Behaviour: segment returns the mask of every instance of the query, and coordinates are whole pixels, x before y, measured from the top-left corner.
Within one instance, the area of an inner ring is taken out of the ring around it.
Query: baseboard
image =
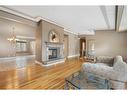
[[[0,58],[0,60],[8,60],[15,59],[19,57],[28,57],[26,58],[30,57],[34,57],[36,55],[23,55],[25,56],[20,56],[8,57],[4,57]]]
[[[57,60],[52,63],[53,62],[46,64],[41,64],[44,66],[50,66],[63,63],[65,62],[65,59],[59,59],[61,60]]]
[[[67,57],[69,58],[79,57],[81,55],[79,54],[75,54],[77,55],[71,55]]]
[[[16,57],[4,57],[0,58],[0,60],[7,60],[16,59]]]
[[[35,59],[35,63],[39,64],[40,65],[44,64],[43,63],[36,60]]]
[[[64,63],[65,61],[65,59],[61,59],[61,60],[54,61],[54,63],[44,64],[43,63],[36,60],[35,59],[35,63],[36,63],[42,66],[46,66],[45,67],[54,65]]]

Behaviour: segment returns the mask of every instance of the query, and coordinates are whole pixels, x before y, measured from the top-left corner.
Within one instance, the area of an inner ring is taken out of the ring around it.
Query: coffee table
[[[110,84],[109,80],[106,79],[97,75],[90,73],[86,73],[85,71],[85,73],[82,71],[78,71],[76,72],[69,76],[70,77],[65,78],[66,84],[65,85],[65,89],[110,89]]]

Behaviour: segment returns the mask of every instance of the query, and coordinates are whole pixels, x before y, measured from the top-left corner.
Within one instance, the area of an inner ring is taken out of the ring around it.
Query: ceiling
[[[52,21],[65,28],[65,30],[70,31],[77,34],[90,34],[92,30],[93,33],[93,30],[100,30],[115,29],[115,6],[6,6],[9,8],[13,10],[15,10],[21,13],[31,16],[35,18],[37,17],[41,17],[48,20]]]

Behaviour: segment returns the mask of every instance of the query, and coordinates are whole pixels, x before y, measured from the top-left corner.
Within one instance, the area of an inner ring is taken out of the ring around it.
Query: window
[[[27,43],[25,42],[17,41],[16,44],[16,51],[19,52],[26,52],[27,50]]]

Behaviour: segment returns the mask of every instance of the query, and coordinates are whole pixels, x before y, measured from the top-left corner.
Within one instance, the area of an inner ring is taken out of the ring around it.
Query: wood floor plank
[[[65,78],[75,72],[81,69],[81,64],[82,66],[83,61],[79,60],[79,58],[72,58],[74,59],[69,59],[62,63],[55,65],[47,67],[42,66],[34,63],[34,62],[31,61],[32,62],[31,64],[19,69],[15,69],[7,71],[0,71],[0,89],[63,89],[65,84]],[[25,62],[21,64],[28,64],[27,61],[23,61]],[[30,58],[29,60],[30,62]]]

